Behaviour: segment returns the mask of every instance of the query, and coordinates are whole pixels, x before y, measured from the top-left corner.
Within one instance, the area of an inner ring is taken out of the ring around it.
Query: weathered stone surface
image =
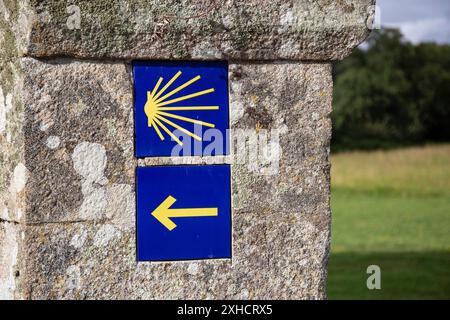
[[[49,63],[27,58],[22,60],[22,69],[29,71],[25,74],[23,98],[27,103],[24,128],[25,140],[25,160],[28,170],[33,173],[29,177],[27,187],[27,202],[28,208],[26,219],[28,223],[42,222],[95,220],[116,218],[121,219],[120,214],[134,215],[133,209],[110,204],[114,200],[122,203],[135,202],[128,199],[134,186],[134,173],[135,165],[133,143],[133,104],[132,97],[131,68],[123,63],[72,62],[67,60],[53,60]],[[105,201],[108,195],[112,201]],[[127,209],[122,212],[116,213],[121,209]]]
[[[329,60],[342,59],[369,34],[366,24],[373,0],[250,0],[230,0],[226,1],[210,0],[163,0],[122,0],[80,1],[72,2],[48,0],[21,1],[28,18],[26,24],[29,30],[23,49],[27,55],[38,57],[60,56],[138,59],[215,59],[260,60],[277,59],[300,60]],[[76,20],[78,13],[80,18],[78,27]],[[77,5],[79,9],[71,7],[68,5]]]
[[[0,300],[21,298],[22,291],[20,287],[19,279],[21,269],[19,265],[21,261],[19,257],[19,247],[22,247],[22,242],[20,230],[21,228],[18,224],[0,219]]]
[[[331,86],[331,68],[329,64],[291,63],[265,64],[230,64],[230,111],[233,129],[269,130],[273,136],[278,134],[281,153],[279,167],[261,161],[260,155],[242,163],[235,157],[242,151],[237,143],[229,160],[232,164],[233,197],[233,259],[164,263],[136,262],[135,249],[134,167],[137,163],[133,156],[132,135],[132,104],[129,66],[122,63],[96,63],[85,61],[56,60],[50,63],[33,59],[24,59],[21,66],[27,70],[22,95],[27,103],[25,114],[25,164],[29,174],[26,186],[26,203],[23,226],[26,246],[19,247],[19,251],[26,259],[26,265],[17,278],[23,285],[24,298],[320,298],[324,298],[329,236],[329,176],[328,147],[330,136]],[[169,158],[139,159],[139,164],[160,164],[177,162]],[[205,159],[193,157],[183,161],[201,164]]]
[[[4,9],[4,4],[0,3],[1,14],[0,15],[0,221],[16,222],[21,218],[23,209],[21,204],[24,197],[23,189],[27,174],[24,165],[23,153],[24,149],[23,130],[23,105],[20,95],[22,84],[22,75],[19,58],[19,42],[17,16]]]
[[[194,0],[134,1],[78,1],[81,17],[80,28],[69,28],[67,23],[74,11],[67,12],[67,1],[0,0],[0,298],[275,298],[324,298],[330,231],[329,184],[329,150],[332,85],[330,60],[342,58],[367,35],[366,20],[370,0],[322,0],[198,1]],[[229,61],[230,120],[233,146],[231,156],[135,159],[134,155],[132,78],[130,59],[225,59]],[[233,250],[232,259],[153,263],[136,261],[134,176],[136,165],[232,163],[232,222]]]
[[[23,297],[20,273],[24,266],[24,256],[22,256],[23,238],[24,234],[20,222],[24,218],[25,187],[28,175],[24,162],[23,105],[21,97],[22,87],[22,71],[20,66],[19,55],[21,44],[21,31],[19,21],[21,16],[10,11],[11,8],[6,8],[4,3],[0,1],[0,299],[19,299]],[[15,2],[7,4],[15,7]]]

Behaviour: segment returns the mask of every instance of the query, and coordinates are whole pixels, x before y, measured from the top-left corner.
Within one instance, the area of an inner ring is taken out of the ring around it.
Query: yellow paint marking
[[[151,116],[149,116],[150,112],[150,106],[152,99],[151,101],[152,92],[148,91],[147,92],[147,101],[145,105],[144,106],[144,112],[146,113],[148,121],[148,127],[151,127],[153,122],[153,121]]]
[[[175,94],[191,84],[197,81],[202,77],[199,76],[197,76],[192,79],[188,81],[182,85],[173,90],[162,97],[155,101],[156,104]]]
[[[156,123],[154,123],[152,124],[159,137],[161,140],[162,142],[164,139],[164,137],[158,127]]]
[[[156,100],[161,94],[165,92],[165,91],[178,77],[183,73],[180,71],[178,71],[169,81],[153,98],[153,100]]]
[[[184,144],[170,131],[170,130],[155,117],[153,120],[170,136],[175,141],[181,146]]]
[[[161,115],[172,118],[189,122],[196,124],[213,128],[216,126],[214,124],[202,121],[189,118],[177,115],[164,112],[160,111],[155,112],[160,115]]]
[[[167,101],[160,103],[159,103],[155,106],[160,107],[167,105],[177,102],[182,101],[195,97],[214,92],[214,88],[211,88],[209,89],[194,93]]]
[[[144,106],[144,111],[147,116],[148,122],[148,127],[151,127],[153,124],[153,116],[156,111],[156,108],[154,104],[152,99],[152,95],[153,93],[149,91],[147,91],[147,100]]]
[[[157,83],[151,93],[150,98],[150,99],[154,99],[153,98],[157,91],[160,85],[163,80],[163,79],[164,78],[160,77]]]
[[[154,116],[160,120],[165,122],[175,128],[179,130],[197,140],[199,141],[203,140],[198,136],[184,128],[161,116],[157,114]]]
[[[171,104],[204,95],[216,91],[212,88],[197,92],[166,101],[165,100],[170,97],[179,92],[193,83],[202,78],[198,75],[174,89],[164,95],[163,94],[175,81],[183,73],[179,71],[160,89],[159,89],[165,79],[160,76],[152,91],[147,91],[147,100],[144,106],[144,111],[147,117],[148,123],[148,127],[153,127],[160,139],[164,141],[164,135],[160,129],[162,129],[175,141],[182,146],[183,144],[168,128],[163,122],[199,141],[203,140],[199,136],[166,118],[170,118],[201,125],[207,127],[214,128],[215,124],[173,114],[170,112],[177,111],[192,111],[196,110],[200,111],[215,110],[219,110],[219,106],[170,106]]]
[[[192,217],[209,217],[218,216],[218,208],[193,208],[169,209],[176,201],[176,199],[170,195],[151,213],[151,214],[171,232],[177,225],[169,218]]]
[[[179,111],[198,110],[219,110],[219,106],[175,106],[173,107],[161,107],[157,108],[157,110],[168,111]]]

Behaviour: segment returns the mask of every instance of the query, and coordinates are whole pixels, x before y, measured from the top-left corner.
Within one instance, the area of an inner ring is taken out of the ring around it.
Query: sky
[[[395,27],[401,29],[406,39],[414,43],[425,42],[433,42],[450,44],[450,0],[377,0],[377,5],[379,10],[381,26],[386,27]]]

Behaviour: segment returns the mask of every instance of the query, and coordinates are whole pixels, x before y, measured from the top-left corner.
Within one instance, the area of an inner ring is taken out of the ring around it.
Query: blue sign
[[[228,83],[228,67],[226,62],[174,61],[154,61],[150,62],[138,61],[133,63],[135,104],[136,157],[195,155],[223,155],[227,154],[229,120]]]
[[[136,171],[137,187],[137,243],[138,261],[157,261],[180,260],[214,258],[231,258],[231,214],[230,165],[190,165],[188,166],[164,166],[138,167]]]

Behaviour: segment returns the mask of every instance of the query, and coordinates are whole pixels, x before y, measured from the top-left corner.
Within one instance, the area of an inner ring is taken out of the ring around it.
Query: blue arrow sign
[[[164,166],[138,167],[136,171],[137,185],[137,248],[139,261],[185,260],[190,259],[221,258],[231,258],[231,232],[230,165],[197,165],[195,166]]]

